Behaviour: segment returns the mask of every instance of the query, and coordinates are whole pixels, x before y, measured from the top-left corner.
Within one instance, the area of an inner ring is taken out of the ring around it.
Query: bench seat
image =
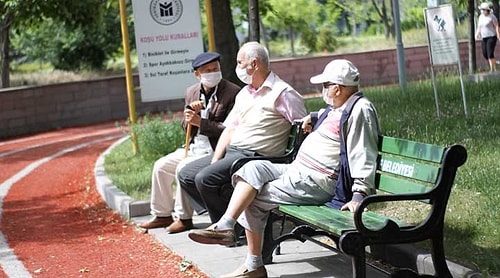
[[[279,206],[279,211],[293,218],[298,221],[304,221],[315,227],[336,235],[340,235],[348,231],[356,230],[353,215],[350,211],[342,211],[333,209],[326,206],[307,206],[285,205]],[[363,221],[368,229],[373,230],[378,230],[384,227],[388,220],[392,220],[402,227],[410,227],[411,225],[407,224],[400,220],[380,215],[374,212],[366,211],[363,216]]]

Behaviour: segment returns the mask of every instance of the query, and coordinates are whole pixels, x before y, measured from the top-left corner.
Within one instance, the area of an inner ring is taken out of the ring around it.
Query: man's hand
[[[200,127],[201,123],[201,118],[198,114],[204,107],[204,102],[200,100],[198,101],[194,101],[187,105],[184,111],[185,122],[195,126]]]
[[[312,130],[311,119],[310,115],[308,115],[301,119],[302,123],[302,125],[301,127],[304,133],[310,133]]]
[[[198,101],[194,101],[189,104],[189,107],[194,111],[197,113],[201,111],[204,107],[204,102],[200,100]]]
[[[359,206],[360,202],[352,201],[351,201],[347,203],[341,207],[341,211],[348,210],[351,212],[355,212]]]

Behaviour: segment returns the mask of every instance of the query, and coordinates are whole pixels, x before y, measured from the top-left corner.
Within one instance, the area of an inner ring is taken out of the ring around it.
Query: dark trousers
[[[496,57],[494,56],[494,52],[496,45],[497,41],[497,37],[495,36],[491,37],[483,38],[482,41],[482,53],[484,58],[487,59],[487,60]]]
[[[230,173],[233,162],[239,158],[258,155],[252,151],[248,151],[229,146],[224,157],[215,163],[210,164],[213,156],[207,156],[191,162],[185,165],[180,171],[178,175],[179,181],[182,188],[195,202],[204,203],[210,217],[212,223],[217,222],[224,214],[228,206],[233,190]]]

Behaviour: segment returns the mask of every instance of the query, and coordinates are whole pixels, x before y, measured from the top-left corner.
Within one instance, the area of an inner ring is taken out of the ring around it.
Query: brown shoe
[[[248,269],[243,265],[233,272],[225,275],[222,275],[221,278],[237,278],[235,277],[242,278],[266,278],[268,277],[266,267],[262,266],[252,271],[248,271]]]
[[[167,233],[172,234],[181,232],[189,230],[193,228],[193,224],[192,219],[177,219],[170,225],[166,228]]]
[[[173,219],[172,216],[165,217],[161,217],[155,216],[153,219],[148,222],[143,223],[138,226],[145,229],[152,229],[164,227],[167,227],[173,223]]]
[[[193,230],[188,235],[191,240],[201,243],[206,244],[219,244],[229,246],[233,245],[236,243],[234,231],[233,229],[221,230],[215,230],[217,224],[214,224],[205,229]]]

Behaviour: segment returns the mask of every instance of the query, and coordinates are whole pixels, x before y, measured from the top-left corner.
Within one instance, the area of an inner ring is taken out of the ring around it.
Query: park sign
[[[457,65],[460,78],[461,89],[465,116],[467,116],[467,108],[463,80],[460,57],[456,32],[453,6],[450,4],[446,4],[424,9],[424,16],[427,29],[429,48],[429,55],[431,66],[431,74],[435,98],[436,111],[438,118],[440,115],[439,104],[434,71],[434,66]]]
[[[436,7],[425,9],[425,20],[427,28],[431,60],[433,65],[450,65],[458,63],[459,59],[458,45],[454,18],[453,13],[453,9],[451,5],[444,5]]]
[[[143,102],[166,100],[184,98],[185,89],[197,81],[194,76],[191,63],[197,55],[203,52],[203,45],[199,5],[199,1],[187,0],[132,0],[139,75],[141,94],[141,98]]]

